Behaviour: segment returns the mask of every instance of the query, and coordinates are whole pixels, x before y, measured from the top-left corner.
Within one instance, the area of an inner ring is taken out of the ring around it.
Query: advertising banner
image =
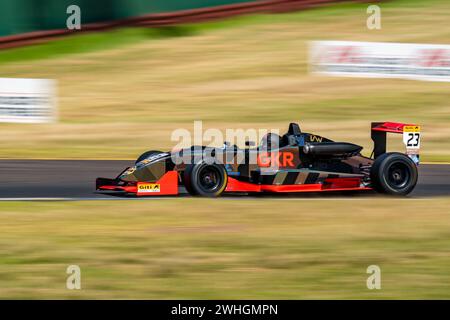
[[[46,123],[56,121],[56,96],[55,98],[56,86],[55,81],[44,79],[28,79],[6,78],[0,78],[0,122],[25,123]]]
[[[358,42],[340,41],[315,41],[310,43],[309,58],[311,72],[319,74],[338,76],[364,77],[387,78],[398,78],[431,81],[439,81],[450,82],[450,45],[414,44],[390,43]]]

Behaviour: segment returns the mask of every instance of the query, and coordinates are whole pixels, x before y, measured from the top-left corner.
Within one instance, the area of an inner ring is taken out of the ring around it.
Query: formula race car
[[[274,133],[269,133],[265,135],[258,146],[247,140],[245,149],[226,143],[220,148],[197,146],[168,152],[148,151],[140,156],[133,167],[127,168],[114,179],[96,178],[96,190],[100,193],[144,196],[177,195],[183,186],[191,195],[210,197],[216,197],[226,193],[283,193],[372,190],[391,195],[406,195],[412,191],[417,183],[420,141],[420,126],[413,124],[386,122],[376,122],[371,124],[371,137],[374,143],[373,153],[369,158],[361,154],[362,147],[348,142],[336,142],[314,134],[302,132],[298,124],[291,123],[286,134],[280,136]],[[386,152],[386,133],[401,133],[407,150],[406,154],[395,152]]]

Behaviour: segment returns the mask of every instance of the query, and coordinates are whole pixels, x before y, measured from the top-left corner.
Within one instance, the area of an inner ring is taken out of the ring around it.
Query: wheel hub
[[[388,173],[388,181],[387,181],[392,187],[397,188],[403,188],[404,186],[408,184],[411,175],[406,164],[402,163],[395,163],[389,168]]]
[[[200,181],[201,185],[205,190],[209,191],[213,191],[218,188],[220,184],[220,180],[219,173],[214,170],[215,169],[209,168],[204,168],[200,173]]]

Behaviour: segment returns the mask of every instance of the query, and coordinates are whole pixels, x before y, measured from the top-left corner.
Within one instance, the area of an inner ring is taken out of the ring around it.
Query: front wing
[[[273,184],[257,184],[238,180],[229,176],[227,186],[225,193],[289,193],[312,192],[339,191],[353,191],[372,190],[372,188],[363,185],[361,178],[329,178],[320,183],[306,184],[277,185]],[[177,171],[168,171],[157,182],[127,182],[119,179],[97,178],[96,183],[96,189],[97,193],[126,195],[145,196],[179,195],[179,180]]]
[[[111,194],[145,196],[174,195],[178,195],[178,173],[175,171],[167,171],[157,182],[130,182],[124,181],[118,178],[114,179],[102,178],[96,178],[96,192],[106,194]]]

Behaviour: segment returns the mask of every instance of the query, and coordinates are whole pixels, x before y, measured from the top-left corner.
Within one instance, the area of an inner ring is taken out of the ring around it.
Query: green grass
[[[140,28],[128,28],[118,29],[100,33],[96,32],[76,35],[72,35],[40,44],[0,51],[0,64],[19,62],[48,59],[69,55],[73,55],[111,49],[132,44],[151,39],[160,39],[161,37],[180,36],[185,34],[183,28],[172,27],[150,29]]]
[[[0,203],[2,223],[0,227],[0,279],[2,287],[0,298],[65,299],[75,298],[202,299],[449,299],[450,259],[446,251],[450,230],[449,199],[417,200],[380,199],[374,200],[277,200],[265,199],[240,201],[193,199],[171,199],[151,201],[113,201]],[[66,268],[71,264],[80,265],[82,290],[72,291],[66,289]],[[382,273],[382,290],[368,290],[366,286],[366,270],[369,265],[379,265]]]

